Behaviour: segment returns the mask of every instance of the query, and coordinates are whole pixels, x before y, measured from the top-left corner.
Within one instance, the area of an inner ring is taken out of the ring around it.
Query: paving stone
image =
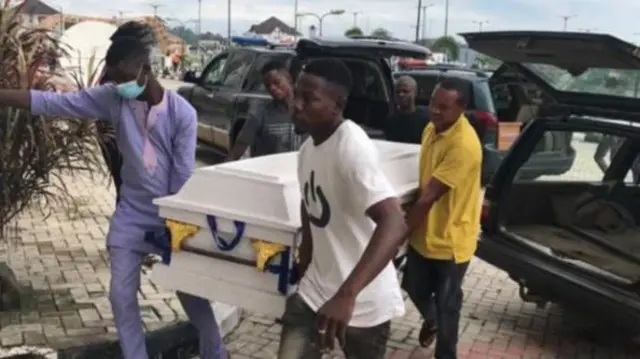
[[[32,298],[33,308],[24,312],[0,313],[0,343],[5,347],[25,344],[58,348],[113,339],[116,333],[108,297],[109,277],[107,252],[104,248],[108,219],[113,210],[113,191],[107,179],[74,174],[74,192],[79,205],[77,213],[70,214],[55,207],[51,216],[43,221],[40,212],[28,210],[16,222],[20,230],[19,239],[8,249],[0,244],[0,258],[8,257],[19,281],[34,290]],[[606,338],[594,343],[583,335],[584,327],[576,324],[574,316],[553,306],[540,310],[518,299],[518,287],[503,272],[479,260],[473,260],[464,283],[465,296],[461,324],[459,352],[461,359],[480,358],[498,359],[503,358],[539,359],[546,358],[639,358],[637,354],[629,354],[626,341]],[[276,358],[281,327],[272,319],[246,313],[242,322],[226,339],[235,359]],[[157,289],[144,274],[141,280],[140,298],[147,307],[143,311],[146,330],[159,329],[186,316],[174,294]],[[393,322],[387,357],[393,359],[432,358],[432,350],[417,348],[417,333],[421,322],[419,314],[411,304],[407,303],[407,314]],[[578,153],[574,168],[564,176],[569,179],[582,179],[599,172],[592,159],[594,145],[579,143],[576,147]],[[326,358],[341,358],[341,353],[335,352]]]

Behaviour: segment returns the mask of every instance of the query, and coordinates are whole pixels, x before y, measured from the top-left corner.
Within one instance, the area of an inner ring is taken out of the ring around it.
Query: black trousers
[[[407,254],[407,261],[402,282],[402,286],[425,320],[425,325],[437,328],[435,355],[435,359],[456,359],[460,316],[463,296],[461,285],[468,266],[469,262],[456,264],[454,260],[437,260],[425,258],[414,249],[410,247]]]
[[[122,157],[116,143],[115,138],[110,138],[108,139],[104,139],[101,148],[104,159],[109,171],[113,181],[116,192],[116,203],[118,203],[120,198],[120,190],[122,183],[121,173],[122,161]]]

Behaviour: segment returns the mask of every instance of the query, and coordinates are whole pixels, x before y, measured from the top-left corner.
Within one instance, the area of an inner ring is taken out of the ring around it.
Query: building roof
[[[36,15],[55,15],[59,14],[59,11],[43,2],[38,0],[25,0],[23,5],[21,5],[20,12],[25,14]]]
[[[272,16],[260,23],[252,25],[248,31],[257,34],[267,35],[273,33],[278,28],[282,33],[293,36],[301,36],[302,34],[297,31],[292,27],[288,25],[281,20],[274,16]]]

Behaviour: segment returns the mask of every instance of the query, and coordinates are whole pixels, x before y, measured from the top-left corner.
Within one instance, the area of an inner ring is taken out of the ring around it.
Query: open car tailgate
[[[512,31],[493,32],[465,33],[461,34],[472,49],[505,62],[530,63],[537,63],[553,65],[576,74],[591,68],[626,69],[640,69],[640,51],[633,45],[612,36],[604,34],[561,32]]]
[[[634,45],[609,35],[588,33],[526,31],[501,31],[497,32],[465,33],[461,34],[472,49],[502,61],[507,65],[517,70],[536,84],[560,105],[566,106],[577,112],[587,115],[599,116],[603,110],[614,111],[636,112],[640,111],[640,63],[640,49]]]

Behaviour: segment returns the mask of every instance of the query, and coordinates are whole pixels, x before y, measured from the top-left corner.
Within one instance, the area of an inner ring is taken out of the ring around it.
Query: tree
[[[170,28],[169,27],[168,32],[183,39],[188,45],[193,45],[197,43],[198,37],[196,33],[195,33],[190,29],[183,26],[179,26],[177,27]]]
[[[384,28],[376,28],[376,29],[372,31],[370,36],[382,39],[392,39],[392,36],[391,32]]]
[[[68,178],[61,175],[73,171],[94,171],[101,167],[102,161],[99,152],[95,124],[86,120],[32,116],[27,111],[4,107],[0,111],[0,239],[7,240],[11,222],[28,208],[40,209],[44,217],[51,212],[50,204],[58,204],[66,208],[73,208],[74,202],[70,191],[73,187]],[[0,9],[0,71],[3,75],[0,79],[0,88],[54,90],[54,86],[51,81],[54,75],[42,64],[49,64],[62,55],[60,45],[43,29],[23,28],[18,17],[19,11],[8,11],[6,6]],[[20,290],[11,270],[6,263],[0,263],[0,310],[19,306]]]
[[[344,34],[346,37],[363,36],[363,32],[359,27],[355,26],[346,30]]]
[[[441,52],[447,54],[448,59],[452,61],[458,60],[459,56],[460,48],[458,44],[452,36],[444,36],[435,40],[431,49],[435,52]]]
[[[484,69],[489,69],[496,70],[501,65],[501,61],[498,60],[494,58],[484,55],[480,55],[476,57],[475,61],[474,61],[477,66]]]

